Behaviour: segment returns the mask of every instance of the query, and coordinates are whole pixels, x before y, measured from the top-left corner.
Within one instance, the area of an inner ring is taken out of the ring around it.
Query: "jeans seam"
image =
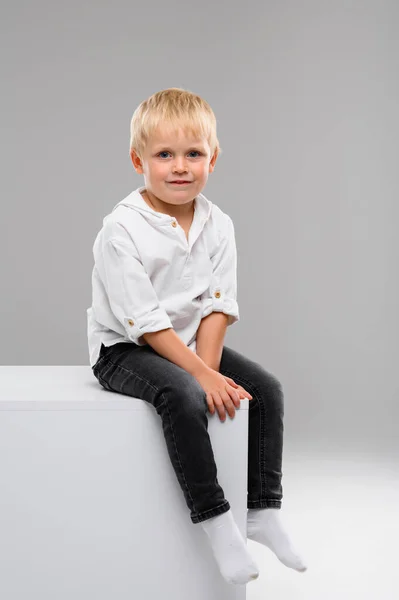
[[[228,500],[226,498],[223,502],[215,507],[206,510],[195,514],[194,517],[199,518],[197,517],[201,518],[207,515],[207,514],[219,509],[228,504]]]
[[[243,378],[242,376],[230,371],[223,370],[223,374],[227,374],[225,375],[230,376],[235,381],[236,379],[242,381],[240,382],[246,385],[247,385],[257,392],[259,395],[259,391],[257,387],[251,382]]]
[[[270,499],[266,499],[264,500],[252,501],[248,501],[248,505],[250,505],[246,507],[249,509],[255,508],[253,509],[262,508],[281,508],[282,504],[282,500]]]

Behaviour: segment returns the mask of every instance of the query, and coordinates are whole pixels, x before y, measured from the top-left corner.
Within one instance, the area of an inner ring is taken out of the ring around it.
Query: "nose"
[[[173,169],[174,172],[187,172],[187,168],[185,164],[184,158],[176,158],[175,163]]]

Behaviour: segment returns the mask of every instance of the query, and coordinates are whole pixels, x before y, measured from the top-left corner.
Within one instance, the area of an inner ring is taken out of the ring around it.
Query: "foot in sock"
[[[247,522],[247,537],[264,545],[271,549],[283,564],[300,572],[306,571],[307,567],[305,563],[293,546],[287,533],[283,527],[279,513],[281,509],[273,508],[267,508],[265,509],[248,509]]]
[[[233,584],[246,584],[250,581],[256,579],[259,575],[259,571],[247,548],[246,541],[243,537],[235,521],[231,510],[201,522],[201,524],[208,537],[213,553],[222,575],[227,582]]]

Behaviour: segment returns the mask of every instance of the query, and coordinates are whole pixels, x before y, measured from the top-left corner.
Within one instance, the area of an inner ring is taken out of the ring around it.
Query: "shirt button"
[[[173,221],[172,224],[173,227],[176,227],[177,225],[176,221]]]
[[[220,298],[221,294],[218,290],[217,293],[216,291],[214,295],[216,298]]]
[[[134,321],[130,319],[129,318],[128,323],[131,327],[132,326],[134,325]]]

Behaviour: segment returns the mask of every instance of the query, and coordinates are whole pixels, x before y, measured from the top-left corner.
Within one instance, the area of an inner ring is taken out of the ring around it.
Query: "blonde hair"
[[[221,154],[221,150],[216,133],[216,118],[210,105],[200,96],[182,88],[169,88],[157,92],[142,102],[134,111],[130,126],[130,151],[134,149],[138,156],[142,159],[145,147],[150,136],[160,125],[170,127],[172,132],[176,132],[181,128],[194,136],[205,137],[209,144],[212,157],[216,149]]]

